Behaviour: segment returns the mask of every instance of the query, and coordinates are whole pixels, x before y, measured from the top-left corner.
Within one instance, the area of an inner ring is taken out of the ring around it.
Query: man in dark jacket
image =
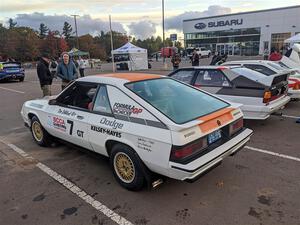
[[[43,54],[40,58],[40,60],[37,65],[37,72],[40,83],[41,88],[43,93],[43,97],[46,96],[51,96],[51,87],[53,78],[50,72],[49,67],[50,60],[48,55],[47,54]]]
[[[62,80],[62,86],[61,84],[62,90],[67,86],[67,85],[78,77],[77,75],[77,71],[76,67],[72,61],[71,62],[69,54],[65,52],[65,53],[62,54],[62,62],[60,62],[57,68],[57,76],[61,78]]]
[[[200,63],[199,59],[200,60],[199,54],[197,52],[195,48],[192,55],[192,66],[199,66],[199,61]]]

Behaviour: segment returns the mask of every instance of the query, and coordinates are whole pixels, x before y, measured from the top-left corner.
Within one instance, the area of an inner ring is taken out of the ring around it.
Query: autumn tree
[[[41,39],[44,39],[46,36],[49,30],[47,26],[43,23],[41,23],[39,29],[39,35]]]
[[[63,30],[62,33],[67,41],[69,40],[72,34],[72,27],[69,23],[65,21],[63,26]]]
[[[59,55],[64,52],[68,50],[68,48],[69,48],[67,43],[65,39],[61,37],[61,38],[58,39],[58,51]]]

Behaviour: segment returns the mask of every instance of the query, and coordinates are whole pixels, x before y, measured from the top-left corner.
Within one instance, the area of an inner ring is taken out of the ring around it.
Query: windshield
[[[230,105],[225,102],[203,92],[197,89],[193,88],[175,80],[167,78],[162,79],[157,79],[142,81],[135,82],[126,84],[126,87],[142,98],[154,107],[165,115],[174,122],[178,124],[182,124],[219,110]]]

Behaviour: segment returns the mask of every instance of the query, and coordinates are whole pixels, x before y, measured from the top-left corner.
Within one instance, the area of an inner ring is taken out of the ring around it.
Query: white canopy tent
[[[112,51],[112,54],[116,59],[119,55],[121,58],[128,59],[121,62],[123,63],[127,63],[128,65],[128,69],[131,71],[140,70],[144,70],[148,69],[148,60],[147,49],[144,49],[134,45],[129,42],[127,43],[121,47]],[[117,63],[116,62],[118,68],[118,61]],[[127,56],[129,57],[124,57]]]
[[[292,44],[296,43],[300,43],[300,33],[297,34],[285,40],[284,43],[288,43]]]

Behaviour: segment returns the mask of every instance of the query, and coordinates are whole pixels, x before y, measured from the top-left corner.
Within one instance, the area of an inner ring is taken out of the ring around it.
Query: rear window
[[[253,70],[259,72],[268,76],[276,74],[277,73],[267,67],[262,65],[250,64],[244,64],[245,67]]]
[[[181,81],[185,83],[191,84],[193,78],[195,73],[195,70],[181,70],[177,71],[172,75],[170,76],[173,78]]]
[[[126,87],[142,98],[174,122],[178,124],[182,124],[190,121],[202,116],[212,113],[221,109],[229,106],[229,104],[203,92],[199,90],[172,79],[164,78],[162,79],[157,79],[142,81],[135,82],[126,84]]]

